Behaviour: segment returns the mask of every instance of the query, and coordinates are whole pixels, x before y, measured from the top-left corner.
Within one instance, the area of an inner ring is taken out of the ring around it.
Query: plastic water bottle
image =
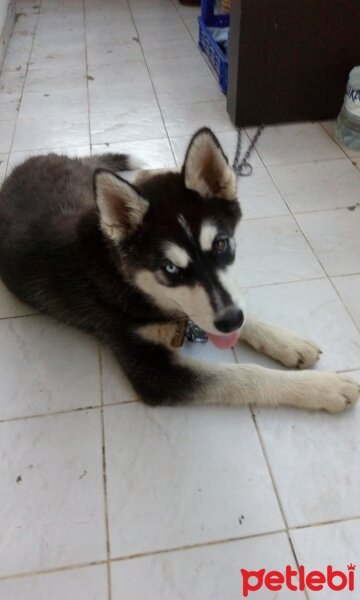
[[[356,66],[350,72],[345,94],[344,98],[344,102],[337,120],[336,127],[336,137],[338,141],[353,150],[360,150],[360,66]]]

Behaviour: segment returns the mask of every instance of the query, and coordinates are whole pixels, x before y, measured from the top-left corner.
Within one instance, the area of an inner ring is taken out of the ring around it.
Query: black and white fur
[[[358,384],[347,376],[324,372],[271,370],[254,365],[229,365],[210,366],[185,359],[171,344],[180,318],[186,315],[210,334],[222,334],[241,329],[241,338],[257,349],[291,368],[311,367],[319,358],[319,348],[313,342],[286,330],[245,315],[244,302],[236,280],[235,261],[235,231],[242,215],[236,196],[236,178],[216,138],[209,129],[201,129],[191,140],[181,172],[142,173],[132,185],[113,172],[129,169],[129,157],[122,155],[111,155],[82,159],[71,159],[53,154],[31,158],[15,169],[5,182],[0,193],[0,275],[7,286],[18,297],[38,310],[93,334],[112,350],[141,400],[150,405],[183,403],[291,405],[337,412],[356,402],[359,394]]]

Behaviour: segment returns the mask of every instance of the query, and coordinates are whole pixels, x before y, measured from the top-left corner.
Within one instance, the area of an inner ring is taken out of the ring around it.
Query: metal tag
[[[171,345],[176,348],[180,348],[183,345],[187,327],[188,320],[185,318],[177,321],[177,327],[173,338],[171,342]]]
[[[208,341],[208,337],[206,333],[199,327],[190,320],[188,320],[185,334],[186,338],[189,342],[200,343],[205,343]]]

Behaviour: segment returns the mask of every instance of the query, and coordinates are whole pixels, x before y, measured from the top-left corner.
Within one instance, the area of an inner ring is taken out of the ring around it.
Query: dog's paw
[[[267,341],[268,353],[285,366],[290,368],[303,369],[311,367],[319,360],[321,353],[320,348],[313,342],[309,339],[297,334],[295,334],[286,330],[282,330],[280,335],[278,335],[276,339],[272,340],[271,338]]]
[[[291,368],[304,369],[313,366],[319,359],[321,354],[321,350],[315,343],[308,339],[300,336],[294,335],[285,344],[281,354],[281,362],[286,366]]]
[[[301,395],[304,399],[304,404],[311,408],[318,409],[322,409],[332,413],[340,412],[354,404],[358,401],[360,393],[360,385],[352,378],[342,374],[314,372],[306,374],[307,380],[304,384]]]

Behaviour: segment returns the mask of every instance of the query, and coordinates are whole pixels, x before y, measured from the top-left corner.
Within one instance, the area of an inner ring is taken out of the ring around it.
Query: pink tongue
[[[223,350],[235,346],[239,336],[239,332],[235,332],[230,334],[224,335],[215,335],[211,333],[207,333],[209,340],[218,348]]]

